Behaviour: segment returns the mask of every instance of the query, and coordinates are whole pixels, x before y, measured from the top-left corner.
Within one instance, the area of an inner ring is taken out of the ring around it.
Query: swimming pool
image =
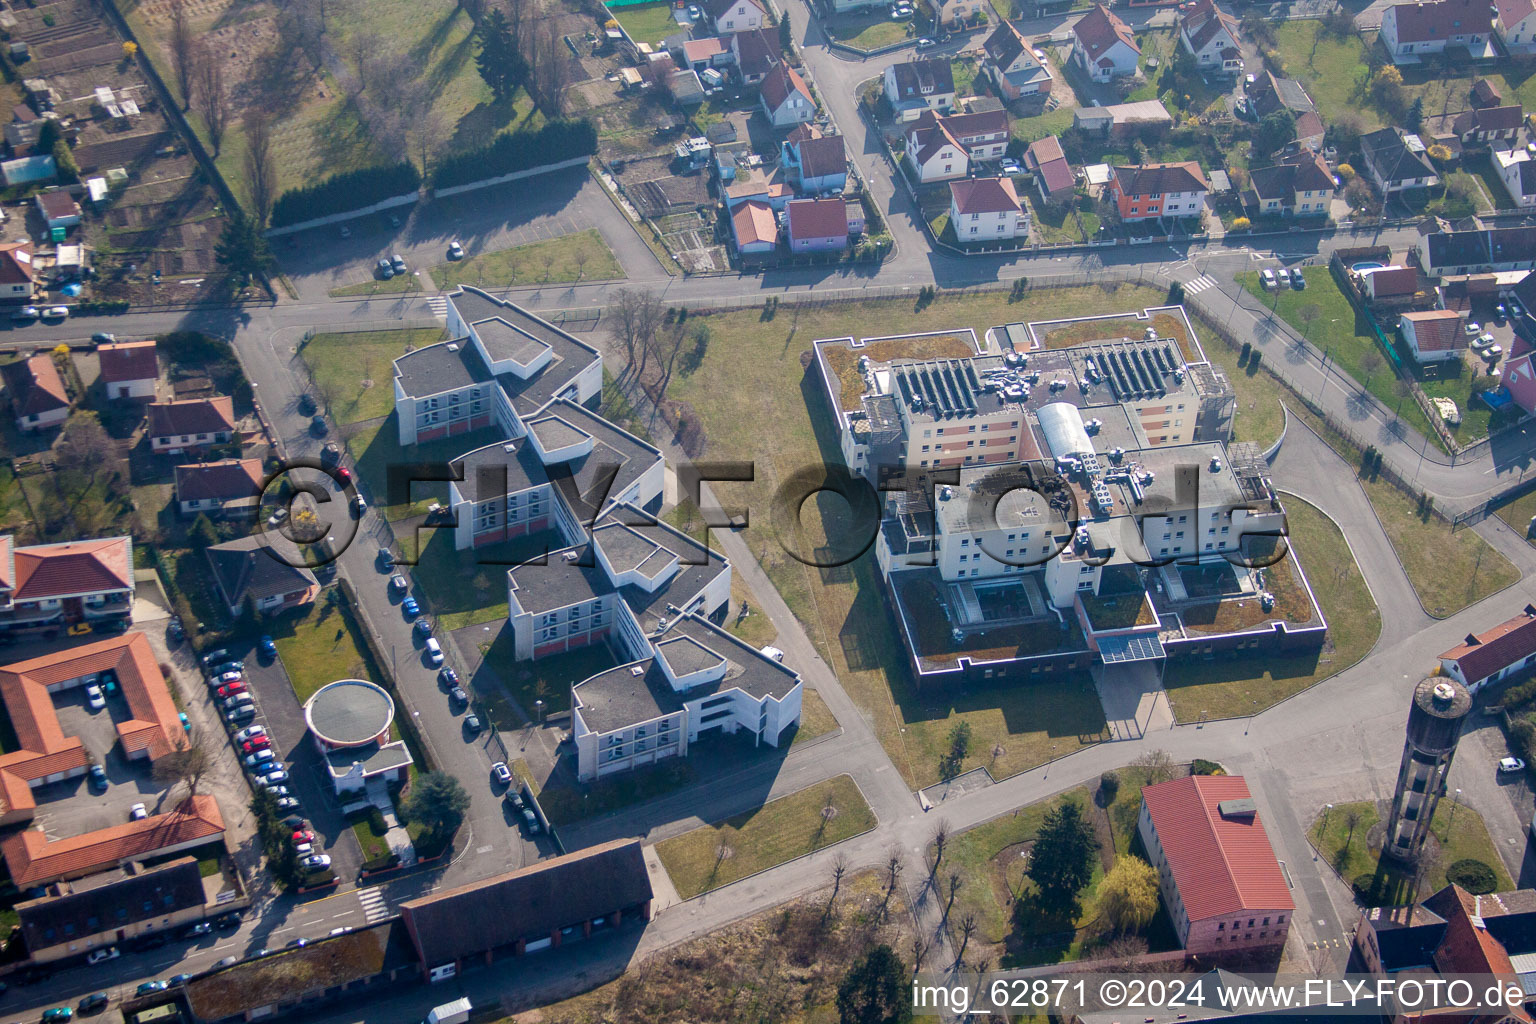
[[[1365,270],[1383,268],[1383,263],[1366,261],[1353,264],[1351,269],[1356,272],[1361,272]]]

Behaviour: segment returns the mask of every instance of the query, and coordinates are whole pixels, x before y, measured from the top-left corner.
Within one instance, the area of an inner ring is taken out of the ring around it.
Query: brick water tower
[[[1403,862],[1415,862],[1421,851],[1440,798],[1446,790],[1446,781],[1464,721],[1472,706],[1472,696],[1462,683],[1444,677],[1429,677],[1415,687],[1407,725],[1407,738],[1392,806],[1383,839],[1382,853]]]

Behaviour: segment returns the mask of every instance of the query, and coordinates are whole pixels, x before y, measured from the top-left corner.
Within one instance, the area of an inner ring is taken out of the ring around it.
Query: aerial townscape
[[[1532,1024],[1536,998],[1536,0],[0,0],[0,1024],[85,1020],[153,1024],[899,1024],[917,1019],[1068,1024],[1278,1024],[1349,1015],[1376,1024]],[[1264,978],[1503,981],[1497,1006],[1384,998],[1276,1006],[978,1002],[987,981],[1136,975],[1258,987]]]

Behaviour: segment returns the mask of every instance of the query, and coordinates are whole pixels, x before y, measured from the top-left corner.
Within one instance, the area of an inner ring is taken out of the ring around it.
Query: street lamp
[[[1453,826],[1454,820],[1454,813],[1457,808],[1462,791],[1460,788],[1454,790],[1452,810],[1449,818],[1447,827],[1448,831]]]
[[[543,713],[544,701],[541,699],[536,699],[535,702],[536,714],[536,718],[539,725],[543,725]]]
[[[1321,831],[1325,834],[1327,828],[1328,818],[1333,808],[1333,803],[1326,803]]]

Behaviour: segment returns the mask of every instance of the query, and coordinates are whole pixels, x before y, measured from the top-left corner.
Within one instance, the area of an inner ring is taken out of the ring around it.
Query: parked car
[[[1279,286],[1274,270],[1265,267],[1261,272],[1261,281],[1263,288],[1271,290]]]
[[[1305,278],[1300,267],[1292,267],[1289,271],[1289,278],[1291,286],[1294,290],[1304,290],[1306,286]]]
[[[400,254],[395,254],[391,256],[390,261],[394,273],[398,275],[406,273],[408,268],[405,259]]]
[[[333,476],[344,488],[353,482],[353,475],[350,469],[344,466],[336,466],[333,471]]]
[[[199,661],[205,668],[228,661],[230,657],[230,652],[224,648],[220,648],[204,654]]]
[[[451,690],[458,687],[460,682],[458,675],[455,670],[450,667],[444,667],[439,672],[439,681],[441,685]]]
[[[283,797],[278,800],[277,807],[280,812],[287,813],[293,813],[299,811],[301,804],[297,799],[292,797]]]
[[[216,969],[220,969],[235,965],[240,962],[240,958],[235,956],[227,956],[215,962],[213,966]]]
[[[274,639],[270,636],[264,635],[259,639],[258,648],[261,656],[271,659],[277,657],[277,648]]]
[[[90,787],[98,792],[104,792],[108,787],[108,781],[103,767],[99,764],[92,764],[88,771],[88,778]]]
[[[482,730],[483,726],[481,719],[475,714],[469,714],[463,720],[463,729],[471,735],[477,734]]]
[[[243,673],[238,671],[230,671],[232,672],[218,673],[210,677],[209,683],[210,687],[214,688],[231,683],[244,681]]]
[[[917,40],[916,47],[919,50],[925,50],[937,45],[933,39],[924,37]]]
[[[88,706],[91,710],[100,710],[106,707],[105,697],[99,685],[92,684],[86,688],[86,694]]]
[[[505,801],[512,806],[515,810],[520,812],[524,806],[524,802],[519,792],[514,788],[508,789],[504,797]]]
[[[54,1024],[54,1022],[66,1022],[72,1020],[74,1015],[74,1010],[69,1007],[55,1007],[44,1011],[41,1017],[42,1024]]]
[[[307,856],[314,852],[313,844],[308,842],[294,843],[294,849],[297,856]]]
[[[229,928],[238,927],[241,921],[241,914],[237,911],[232,911],[222,915],[214,921],[215,928],[222,930]]]
[[[1497,344],[1493,344],[1482,350],[1482,355],[1488,359],[1497,359],[1504,351],[1501,345]]]
[[[367,512],[368,504],[362,495],[355,495],[351,502],[351,511],[355,516],[360,517]]]
[[[106,332],[97,332],[92,334],[91,341],[97,344],[111,344],[116,342],[115,334]]]
[[[462,705],[469,703],[469,699],[467,694],[461,687],[455,686],[450,689],[449,694],[451,703]]]
[[[289,774],[282,767],[278,766],[278,762],[272,762],[274,770],[259,774],[255,780],[259,785],[264,781],[273,784],[283,784],[290,780]]]
[[[784,651],[772,646],[765,646],[760,649],[759,653],[776,661],[783,662]]]
[[[461,244],[455,240],[450,243],[447,250],[447,256],[449,260],[454,261],[461,260],[464,256],[464,250]]]
[[[12,320],[18,322],[25,322],[35,320],[40,317],[40,311],[38,307],[29,305],[21,308],[12,314]]]
[[[385,547],[381,547],[378,552],[378,558],[380,562],[386,570],[394,566],[394,559],[391,551]]]
[[[132,805],[130,809],[130,820],[139,820],[147,817],[147,809],[145,803],[139,802]]]
[[[426,656],[431,665],[436,666],[441,666],[444,660],[444,656],[437,638],[428,638],[424,646]]]
[[[430,637],[432,630],[430,620],[423,618],[419,618],[414,621],[413,628],[414,633],[421,637]]]
[[[271,745],[270,739],[265,736],[259,736],[251,739],[242,744],[241,749],[243,753],[254,753],[260,750],[270,749]]]
[[[292,838],[295,843],[304,842],[313,843],[316,837],[314,832],[302,829],[294,831]]]
[[[256,766],[271,762],[275,760],[275,755],[269,748],[251,753],[242,760],[246,766],[254,768]]]
[[[541,830],[539,822],[535,814],[532,809],[525,806],[521,812],[524,823],[530,834],[538,835]]]
[[[328,432],[328,426],[323,416],[315,415],[311,418],[310,431],[314,436],[325,436]]]
[[[231,673],[242,673],[245,667],[244,662],[240,660],[229,660],[215,666],[212,671],[216,674],[223,675]]]
[[[331,859],[328,855],[320,854],[314,854],[304,858],[300,863],[305,870],[316,871],[328,869],[331,865]]]
[[[1474,337],[1482,332],[1482,326],[1477,322],[1469,322],[1464,327],[1464,331],[1469,338]]]
[[[307,938],[298,938],[291,940],[286,944],[285,948],[302,948],[308,945],[309,941]]]
[[[413,619],[418,615],[420,610],[418,602],[412,597],[407,596],[401,603],[401,607],[404,614],[407,619]]]
[[[257,724],[241,730],[235,734],[235,741],[242,743],[253,738],[267,735],[266,729],[263,725]]]
[[[106,1007],[109,1003],[109,995],[105,992],[97,992],[82,997],[78,1005],[79,1011],[83,1014],[88,1014],[98,1012]]]
[[[381,258],[377,261],[376,268],[376,272],[379,278],[387,281],[396,275],[391,261],[387,258]]]
[[[192,979],[194,975],[187,973],[183,973],[172,976],[169,980],[169,985],[173,987],[179,987]]]
[[[1524,315],[1524,310],[1519,302],[1512,298],[1507,301],[1507,308],[1511,317],[1518,318]]]
[[[241,706],[250,706],[254,707],[255,702],[253,696],[247,692],[240,692],[223,698],[223,705],[226,711],[231,711]]]
[[[322,448],[321,459],[322,466],[328,467],[333,466],[339,463],[341,456],[340,447],[334,442],[329,442]]]
[[[94,965],[115,959],[121,956],[120,950],[114,946],[109,946],[91,952],[87,957],[87,964]]]
[[[206,920],[191,925],[184,933],[186,937],[191,938],[199,937],[211,933],[213,929],[212,923]]]
[[[71,310],[66,306],[60,305],[56,305],[45,308],[42,313],[42,318],[47,319],[67,319]]]
[[[409,586],[407,579],[403,574],[396,574],[390,577],[390,585],[391,589],[397,592],[405,592]]]
[[[504,785],[510,784],[512,780],[512,774],[506,763],[501,761],[497,761],[491,765],[491,776],[494,782]]]
[[[152,980],[144,982],[137,986],[136,995],[147,995],[165,991],[169,986],[168,982],[161,980]]]
[[[228,724],[235,725],[247,722],[255,716],[256,710],[254,704],[241,706],[226,712],[225,719]]]
[[[219,698],[227,698],[247,693],[248,689],[245,683],[241,681],[236,681],[221,687],[216,691]]]

